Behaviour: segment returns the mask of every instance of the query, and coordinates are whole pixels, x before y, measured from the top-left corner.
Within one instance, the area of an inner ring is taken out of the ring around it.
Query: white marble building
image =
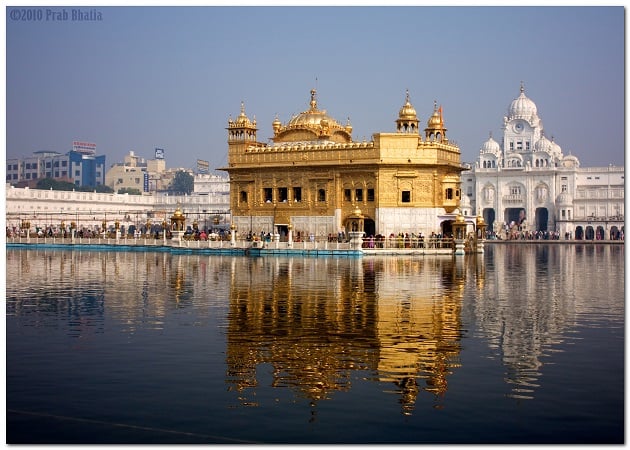
[[[186,225],[190,226],[196,221],[200,229],[228,229],[231,222],[229,207],[229,181],[227,177],[206,176],[198,175],[195,179],[195,190],[191,195],[176,196],[163,194],[147,193],[140,195],[71,191],[63,191],[20,188],[16,188],[7,183],[5,195],[6,207],[6,225],[8,230],[19,229],[23,221],[28,221],[33,232],[39,229],[60,229],[62,221],[67,229],[73,221],[78,229],[102,231],[103,222],[109,230],[114,227],[115,222],[125,229],[146,227],[148,221],[152,228],[159,228],[164,221],[168,222],[176,209],[180,208],[186,217]]]
[[[617,239],[622,237],[624,229],[624,204],[625,168],[621,166],[582,168],[577,157],[570,154],[565,155],[557,142],[545,136],[542,122],[535,103],[525,95],[525,89],[521,84],[520,95],[511,102],[506,115],[503,119],[503,135],[498,143],[492,136],[482,145],[477,159],[470,170],[462,172],[462,192],[468,197],[472,211],[478,215],[482,215],[488,226],[489,232],[494,232],[503,238],[537,232],[556,233],[562,239]]]

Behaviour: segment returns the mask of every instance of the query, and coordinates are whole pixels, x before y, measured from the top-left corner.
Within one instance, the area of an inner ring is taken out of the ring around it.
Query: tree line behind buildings
[[[43,178],[37,182],[36,189],[67,191],[89,192],[106,193],[115,193],[111,187],[103,185],[93,186],[78,186],[71,182],[56,180],[52,178]],[[185,171],[178,171],[169,185],[167,189],[168,194],[173,195],[187,195],[194,191],[194,177]],[[118,194],[141,195],[142,193],[138,188],[122,188],[117,191]]]

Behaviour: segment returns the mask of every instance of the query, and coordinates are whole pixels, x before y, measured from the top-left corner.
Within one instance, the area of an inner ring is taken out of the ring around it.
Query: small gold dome
[[[415,109],[410,102],[409,97],[409,92],[407,91],[406,95],[406,99],[405,103],[400,110],[399,114],[399,118],[407,120],[417,120],[417,114]]]
[[[429,119],[427,125],[430,128],[441,128],[442,125],[442,121],[439,115],[436,110],[433,114]]]
[[[241,110],[239,115],[235,121],[230,118],[228,122],[231,127],[234,126],[241,128],[245,127],[254,128],[256,127],[256,123],[255,119],[252,123],[245,113],[245,109],[244,102],[241,102]]]
[[[179,206],[174,213],[173,216],[174,218],[178,218],[183,217],[183,213],[180,208]]]
[[[436,100],[434,103],[434,110],[432,116],[428,119],[427,124],[427,128],[434,129],[439,129],[444,128],[444,123],[442,115],[442,111],[441,107],[438,108]]]
[[[281,128],[282,124],[277,115],[276,116],[272,124],[272,127],[275,133],[277,133],[280,128]]]

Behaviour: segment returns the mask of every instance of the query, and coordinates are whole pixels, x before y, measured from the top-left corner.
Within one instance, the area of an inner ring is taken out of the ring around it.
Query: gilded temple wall
[[[260,143],[256,137],[256,123],[246,116],[243,104],[237,120],[228,120],[228,167],[224,168],[230,175],[231,207],[234,224],[240,232],[278,232],[277,227],[291,225],[296,232],[325,236],[345,229],[345,221],[359,210],[375,235],[406,232],[440,233],[442,224],[439,216],[451,213],[458,207],[461,196],[459,175],[462,170],[459,147],[446,139],[441,112],[437,107],[429,120],[425,138],[419,132],[416,114],[408,98],[397,119],[398,133],[375,133],[370,141],[355,142],[351,140],[351,125],[342,126],[318,109],[314,89],[311,93],[310,109],[295,116],[284,126],[277,118],[273,124],[274,133],[273,144]]]

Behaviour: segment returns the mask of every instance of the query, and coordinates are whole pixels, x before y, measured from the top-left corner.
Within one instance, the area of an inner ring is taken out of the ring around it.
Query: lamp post
[[[460,212],[456,218],[456,219],[452,226],[453,230],[455,245],[455,255],[465,255],[465,230],[467,225],[464,217]]]
[[[486,224],[482,216],[478,215],[476,221],[477,234],[476,235],[477,247],[476,249],[478,253],[484,253],[484,244],[486,233]]]
[[[362,213],[359,207],[357,206],[351,215],[347,218],[347,223],[350,228],[349,234],[350,238],[350,245],[352,249],[356,250],[360,250],[363,244],[364,226],[364,221],[365,217]]]
[[[179,205],[171,218],[171,223],[173,236],[172,240],[180,243],[182,239],[184,233],[185,221],[186,219]]]

